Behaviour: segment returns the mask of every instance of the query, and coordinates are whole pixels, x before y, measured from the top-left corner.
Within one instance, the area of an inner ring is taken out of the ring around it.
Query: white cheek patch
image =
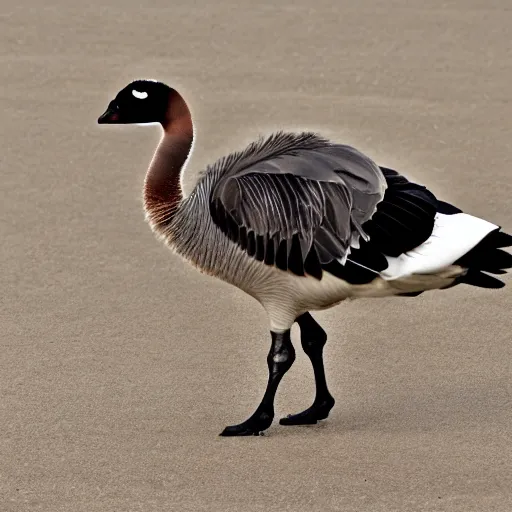
[[[146,92],[141,92],[134,89],[132,90],[132,94],[135,98],[140,99],[145,99],[148,97],[148,93]]]

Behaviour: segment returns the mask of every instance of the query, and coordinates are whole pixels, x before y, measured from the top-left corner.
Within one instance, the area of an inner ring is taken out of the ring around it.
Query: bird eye
[[[144,91],[142,92],[141,92],[134,89],[132,91],[133,96],[138,99],[145,99],[148,97],[148,93]]]

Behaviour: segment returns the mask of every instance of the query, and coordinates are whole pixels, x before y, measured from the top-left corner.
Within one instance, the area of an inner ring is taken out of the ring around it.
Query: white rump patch
[[[132,92],[133,96],[138,99],[145,99],[148,97],[148,93],[144,91],[145,92],[136,91],[138,90],[133,89]]]
[[[390,280],[414,274],[434,274],[451,265],[478,244],[487,235],[499,227],[487,221],[464,213],[447,215],[437,213],[431,237],[422,244],[414,249],[397,257],[386,256],[389,267],[380,273],[385,280]]]

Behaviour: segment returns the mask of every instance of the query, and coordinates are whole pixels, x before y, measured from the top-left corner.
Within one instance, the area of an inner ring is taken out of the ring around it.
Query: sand
[[[136,77],[158,78],[176,86],[190,103],[197,126],[197,144],[187,175],[187,191],[205,164],[275,129],[314,129],[338,141],[357,146],[381,164],[391,166],[466,210],[512,230],[511,8],[508,0],[381,0],[295,2],[127,0],[73,2],[2,2],[0,21],[1,192],[0,512],[107,512],[442,511],[479,512],[512,510],[512,292],[512,286],[496,292],[463,286],[418,297],[353,301],[315,316],[330,334],[326,352],[328,380],[337,404],[328,422],[313,427],[271,427],[263,438],[218,438],[223,426],[244,420],[258,403],[265,386],[268,325],[262,308],[240,291],[186,266],[154,238],[142,216],[141,190],[144,173],[160,135],[157,127],[99,127],[95,121],[118,90]],[[276,404],[278,418],[310,405],[314,391],[310,363],[299,349],[297,362],[283,381]]]

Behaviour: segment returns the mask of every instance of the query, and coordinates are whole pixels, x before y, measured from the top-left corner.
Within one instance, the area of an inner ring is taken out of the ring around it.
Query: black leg
[[[325,332],[309,313],[305,313],[296,319],[300,327],[301,333],[301,343],[304,351],[310,359],[313,367],[316,386],[316,395],[313,403],[311,407],[300,413],[294,415],[290,415],[280,420],[280,425],[295,425],[316,424],[318,420],[326,419],[335,403],[335,400],[329,392],[326,381],[323,359],[323,348],[327,340],[327,336]]]
[[[290,330],[283,333],[277,333],[271,332],[272,340],[271,348],[267,357],[267,362],[269,370],[269,377],[266,391],[260,404],[252,416],[241,424],[226,427],[220,436],[239,436],[258,435],[263,431],[270,427],[274,417],[274,400],[278,386],[282,378],[292,365],[295,359],[295,351],[291,342],[290,335]]]

